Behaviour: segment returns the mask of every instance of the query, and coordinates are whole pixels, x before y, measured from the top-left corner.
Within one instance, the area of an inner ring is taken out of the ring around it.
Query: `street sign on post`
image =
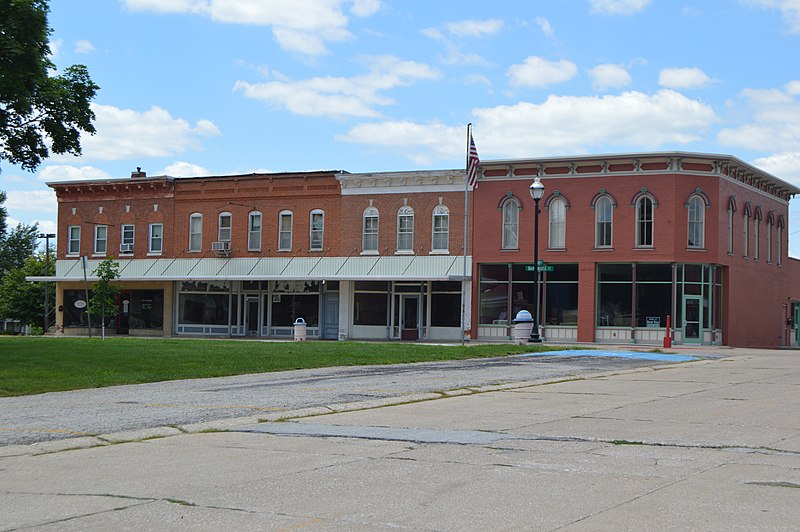
[[[534,266],[533,264],[529,264],[525,265],[525,272],[532,272],[536,271],[541,272],[554,272],[554,266],[550,265],[546,265],[543,261],[540,261],[538,267]]]

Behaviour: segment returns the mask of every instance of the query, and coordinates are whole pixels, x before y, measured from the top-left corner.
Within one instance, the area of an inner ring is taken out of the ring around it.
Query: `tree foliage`
[[[21,268],[27,259],[33,255],[36,248],[38,231],[38,224],[30,225],[20,224],[6,234],[0,235],[0,280],[9,272],[15,269]]]
[[[112,258],[107,258],[100,263],[95,272],[99,280],[93,285],[92,294],[89,302],[88,309],[91,315],[100,316],[102,326],[106,324],[106,312],[116,309],[116,298],[121,288],[111,282],[119,278],[119,264]]]
[[[92,123],[95,117],[90,105],[99,87],[93,83],[84,65],[69,66],[60,75],[51,75],[55,67],[50,58],[49,37],[51,33],[47,18],[49,10],[48,0],[0,0],[0,161],[5,160],[31,171],[35,170],[51,153],[81,155],[80,137],[81,131],[93,134],[95,129]]]
[[[10,319],[16,319],[25,324],[35,324],[42,325],[43,321],[45,292],[45,283],[38,282],[34,283],[25,280],[26,276],[42,276],[54,274],[54,261],[50,261],[49,271],[46,270],[46,261],[44,252],[36,255],[28,257],[21,266],[13,269],[6,274],[0,284],[0,316]],[[48,283],[49,299],[51,303],[55,303],[55,283]]]

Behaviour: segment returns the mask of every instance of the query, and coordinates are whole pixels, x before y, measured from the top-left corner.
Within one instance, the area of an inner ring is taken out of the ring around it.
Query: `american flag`
[[[480,162],[475,144],[471,134],[470,135],[470,143],[467,164],[467,181],[470,188],[477,188],[478,170],[478,166]]]

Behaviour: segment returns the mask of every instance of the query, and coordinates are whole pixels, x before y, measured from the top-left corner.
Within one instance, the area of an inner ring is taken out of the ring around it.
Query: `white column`
[[[351,338],[352,334],[352,315],[351,308],[353,285],[353,281],[340,280],[339,297],[339,306],[338,337],[339,340],[346,340]]]

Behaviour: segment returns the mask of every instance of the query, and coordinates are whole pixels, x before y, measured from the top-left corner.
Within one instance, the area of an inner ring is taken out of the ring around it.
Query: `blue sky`
[[[565,0],[561,1],[273,0],[52,0],[51,11],[53,61],[59,69],[75,63],[85,64],[101,89],[95,101],[97,135],[83,138],[83,157],[51,157],[34,175],[3,163],[0,183],[12,223],[38,221],[42,230],[55,231],[56,202],[45,181],[124,177],[139,166],[150,175],[186,176],[274,171],[340,169],[355,172],[464,167],[465,123],[473,122],[476,145],[482,159],[658,150],[681,150],[732,154],[800,186],[800,0]],[[800,197],[790,205],[790,255],[800,255]]]

